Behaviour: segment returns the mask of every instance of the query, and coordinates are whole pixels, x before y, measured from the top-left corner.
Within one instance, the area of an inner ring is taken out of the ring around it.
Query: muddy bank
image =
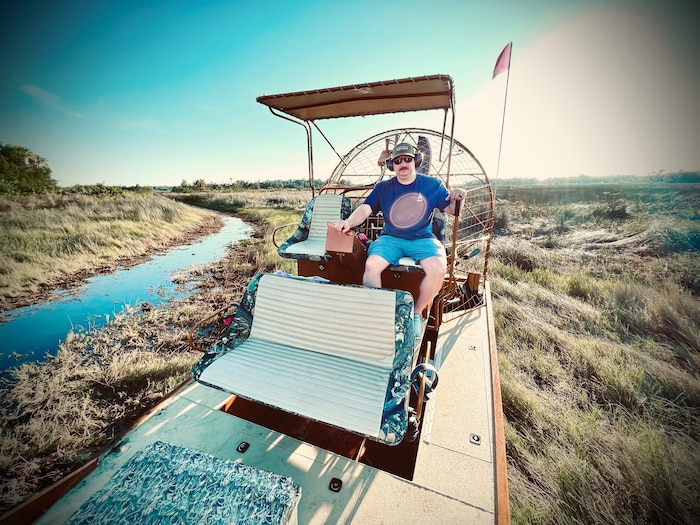
[[[40,284],[38,291],[29,291],[14,297],[5,297],[0,300],[0,314],[7,311],[43,302],[55,296],[55,291],[68,291],[79,288],[89,279],[95,276],[114,272],[119,269],[130,268],[149,260],[156,255],[175,247],[190,244],[208,235],[218,232],[224,225],[221,216],[214,213],[206,213],[198,224],[190,226],[175,236],[161,239],[152,245],[150,249],[140,255],[120,258],[108,263],[83,269],[75,273],[68,275]]]

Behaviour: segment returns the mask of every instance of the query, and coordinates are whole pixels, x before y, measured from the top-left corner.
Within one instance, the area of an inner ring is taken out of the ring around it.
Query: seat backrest
[[[325,243],[327,222],[332,222],[334,223],[341,219],[341,209],[344,197],[338,194],[326,194],[319,195],[314,198],[312,215],[309,227],[309,233],[308,240],[313,241],[320,241]]]
[[[327,260],[331,257],[326,253],[325,246],[328,222],[336,222],[342,218],[346,218],[350,215],[352,206],[348,198],[339,194],[324,193],[315,197],[308,203],[303,216],[295,232],[279,247],[278,252],[280,256],[288,258],[319,260]]]
[[[395,331],[395,307],[397,291],[355,286],[337,285],[269,274],[262,276],[258,284],[256,303],[250,337],[285,345],[303,348],[310,351],[332,355],[389,369],[393,366],[396,342]]]
[[[192,377],[203,383],[285,411],[342,428],[391,445],[401,442],[407,430],[410,387],[410,371],[414,361],[413,298],[409,292],[332,283],[324,280],[276,274],[259,274],[249,283],[236,316],[242,321],[234,326],[235,333],[215,345],[193,368]]]

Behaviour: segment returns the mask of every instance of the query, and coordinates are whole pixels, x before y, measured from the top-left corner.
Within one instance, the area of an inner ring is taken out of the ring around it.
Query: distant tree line
[[[662,171],[648,175],[643,176],[635,175],[621,175],[600,177],[596,177],[585,175],[580,175],[576,177],[561,177],[545,179],[529,178],[507,179],[499,179],[498,185],[516,186],[517,187],[545,185],[550,186],[601,184],[601,183],[622,184],[659,183],[700,183],[700,172],[694,171],[682,171],[670,173],[666,173]]]
[[[232,179],[227,183],[208,183],[202,178],[190,183],[184,179],[179,186],[167,186],[155,188],[151,186],[108,186],[102,183],[90,185],[77,185],[61,189],[55,179],[51,178],[51,170],[46,160],[24,147],[0,143],[0,194],[13,195],[39,194],[53,192],[98,195],[117,195],[127,191],[141,191],[168,190],[181,193],[194,192],[233,192],[249,190],[264,190],[287,189],[305,190],[309,188],[308,179],[298,179],[255,181],[236,181]],[[646,176],[623,175],[604,177],[595,177],[584,175],[570,178],[565,177],[542,180],[533,178],[519,179],[501,179],[497,185],[519,187],[546,185],[550,186],[598,184],[605,183],[625,184],[654,183],[700,183],[700,171],[680,171],[666,174],[663,170]],[[321,180],[314,180],[315,189],[321,188],[325,182]]]
[[[138,185],[132,186],[112,186],[101,183],[96,184],[88,185],[75,185],[68,187],[62,187],[57,190],[57,193],[66,194],[75,194],[105,196],[120,196],[127,192],[152,193],[157,189],[151,186],[142,186]]]
[[[179,193],[198,192],[233,192],[249,190],[258,190],[291,189],[302,190],[309,189],[309,183],[308,179],[298,179],[255,181],[231,181],[227,183],[208,183],[201,178],[191,183],[184,179],[179,186],[173,186],[170,191]],[[319,180],[315,180],[314,185],[317,189],[323,187],[324,181]]]
[[[661,175],[662,174],[649,176],[651,177],[649,178],[655,182],[672,183],[696,183],[700,182],[700,172],[679,172],[677,173],[672,173]]]

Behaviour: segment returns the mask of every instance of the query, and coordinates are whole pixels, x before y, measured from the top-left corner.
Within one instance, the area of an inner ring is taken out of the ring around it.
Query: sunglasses
[[[413,157],[405,156],[398,156],[400,157],[397,157],[392,161],[394,165],[399,165],[403,163],[409,163],[413,161],[414,159]]]

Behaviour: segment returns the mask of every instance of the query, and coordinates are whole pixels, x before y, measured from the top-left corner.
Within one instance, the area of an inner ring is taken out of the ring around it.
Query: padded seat
[[[314,279],[272,274],[259,274],[249,284],[232,325],[231,332],[212,348],[193,369],[193,377],[201,383],[295,414],[338,427],[390,445],[399,444],[406,432],[411,370],[414,358],[413,298],[408,292],[323,282]]]
[[[279,255],[286,258],[302,259],[319,261],[330,260],[331,256],[326,251],[325,246],[327,227],[328,222],[336,222],[350,216],[352,209],[350,200],[344,195],[324,193],[313,198],[307,205],[305,212],[297,229],[278,249]]]

